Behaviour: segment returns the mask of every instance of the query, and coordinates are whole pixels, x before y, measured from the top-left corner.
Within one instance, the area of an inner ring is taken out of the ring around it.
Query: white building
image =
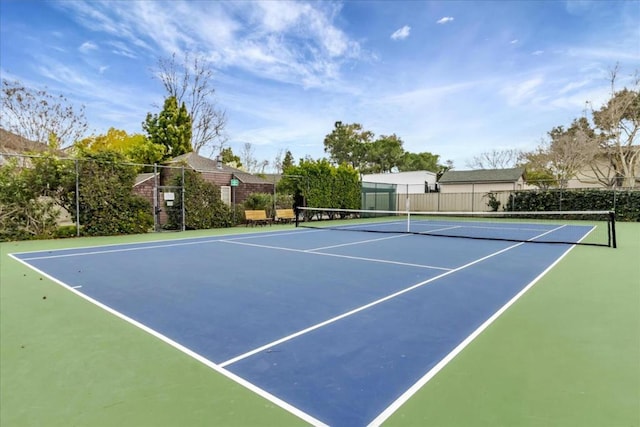
[[[362,182],[373,183],[396,184],[396,194],[411,194],[424,193],[436,191],[436,185],[437,177],[435,173],[427,171],[411,171],[407,172],[386,173],[376,174],[366,174],[362,176]]]

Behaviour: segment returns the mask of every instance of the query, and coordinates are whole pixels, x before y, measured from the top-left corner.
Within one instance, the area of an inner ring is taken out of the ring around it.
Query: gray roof
[[[515,182],[523,176],[524,172],[524,168],[511,168],[509,169],[488,169],[464,171],[460,171],[450,170],[445,172],[439,180],[438,183],[449,184],[477,183],[490,182],[506,182],[510,183]]]
[[[137,186],[150,179],[157,175],[156,173],[142,173],[137,175],[135,179],[134,186]]]
[[[0,129],[0,152],[15,154],[25,154],[29,152],[43,152],[48,150],[48,145],[30,140],[1,128]]]
[[[249,173],[229,166],[224,164],[220,164],[215,160],[201,156],[194,152],[190,152],[176,157],[168,161],[167,164],[185,163],[194,170],[201,172],[232,174],[242,183],[267,184],[272,184],[272,183],[255,175]]]

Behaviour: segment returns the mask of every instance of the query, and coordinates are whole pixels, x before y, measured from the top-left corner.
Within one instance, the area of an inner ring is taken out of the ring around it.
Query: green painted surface
[[[112,315],[68,291],[8,257],[7,253],[74,246],[82,246],[164,238],[180,238],[198,233],[34,242],[2,243],[0,250],[0,426],[263,426],[292,426],[305,424],[300,419],[147,333]]]
[[[618,249],[577,247],[388,420],[386,425],[425,426],[640,426],[640,224],[620,224]],[[0,244],[0,426],[285,426],[304,425],[301,420],[172,347],[87,302],[8,257],[8,253],[37,250],[176,238],[227,233],[221,232],[192,232],[169,234]],[[242,231],[274,231],[281,228],[275,226]]]
[[[386,426],[538,426],[589,427],[640,426],[640,224],[618,223],[619,249],[577,247],[499,318],[412,398],[387,420]]]

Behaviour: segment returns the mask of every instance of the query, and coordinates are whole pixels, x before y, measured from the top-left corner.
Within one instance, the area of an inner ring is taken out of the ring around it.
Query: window
[[[221,191],[221,199],[226,205],[230,206],[232,201],[231,198],[231,187],[229,186],[222,186],[220,187]]]

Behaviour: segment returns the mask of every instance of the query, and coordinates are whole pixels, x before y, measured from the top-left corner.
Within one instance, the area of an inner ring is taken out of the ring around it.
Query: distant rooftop
[[[190,152],[176,157],[166,163],[170,165],[184,162],[190,167],[195,170],[201,172],[233,174],[238,180],[244,183],[266,184],[271,184],[273,183],[249,173],[229,166],[221,163],[220,164],[215,160],[201,156],[194,152]]]
[[[438,183],[468,183],[491,182],[515,182],[523,176],[524,172],[524,168],[511,168],[509,169],[487,169],[463,171],[450,170],[445,172],[440,179]]]

